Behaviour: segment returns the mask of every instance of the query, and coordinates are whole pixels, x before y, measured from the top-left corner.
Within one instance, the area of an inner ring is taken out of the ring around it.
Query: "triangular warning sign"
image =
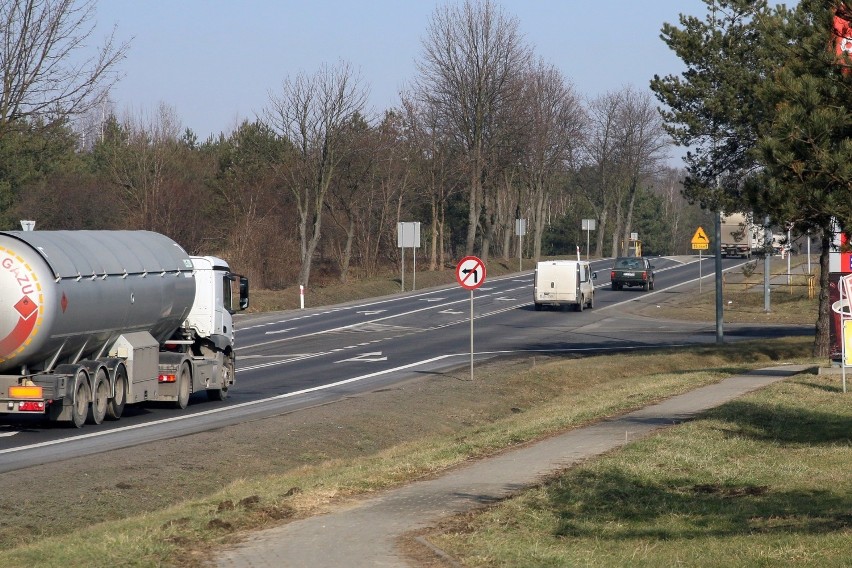
[[[691,241],[692,244],[705,244],[709,243],[709,239],[702,227],[698,227]]]

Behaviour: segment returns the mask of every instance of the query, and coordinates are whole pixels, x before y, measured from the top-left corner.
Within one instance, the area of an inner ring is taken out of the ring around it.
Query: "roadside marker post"
[[[474,256],[467,256],[460,261],[456,268],[456,279],[460,286],[470,291],[470,377],[473,381],[474,339],[473,325],[474,316],[473,291],[484,283],[486,276],[486,269],[482,260]]]

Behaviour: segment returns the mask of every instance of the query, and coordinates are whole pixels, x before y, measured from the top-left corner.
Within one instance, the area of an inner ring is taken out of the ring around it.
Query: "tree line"
[[[476,254],[485,259],[575,254],[577,247],[598,257],[624,253],[633,232],[639,233],[646,252],[669,254],[689,252],[689,236],[711,217],[680,194],[682,173],[666,165],[671,144],[651,94],[630,86],[588,99],[553,65],[538,58],[519,32],[519,22],[494,2],[469,0],[437,7],[426,27],[416,75],[396,106],[370,117],[367,110],[368,88],[351,62],[340,61],[284,79],[271,93],[264,109],[229,132],[200,141],[168,104],[136,115],[118,113],[108,98],[130,44],[117,45],[110,37],[92,58],[79,55],[93,29],[96,0],[13,0],[0,6],[0,36],[11,39],[0,46],[4,89],[0,101],[0,226],[14,230],[20,219],[36,219],[38,229],[148,229],[169,235],[191,252],[222,255],[261,287],[275,288],[308,283],[313,274],[342,280],[375,274],[398,264],[397,223],[421,221],[420,265],[432,270],[452,265],[463,255]],[[581,219],[596,220],[588,251]],[[527,234],[522,241],[514,233],[516,218],[526,219]]]

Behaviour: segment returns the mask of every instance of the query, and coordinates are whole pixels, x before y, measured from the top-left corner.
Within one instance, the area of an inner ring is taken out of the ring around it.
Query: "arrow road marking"
[[[442,301],[446,298],[419,298],[419,301],[430,302],[435,302]]]
[[[460,315],[464,312],[448,309],[438,312],[439,313],[443,314],[456,315]]]
[[[357,311],[356,313],[370,316],[371,315],[375,315],[381,313],[382,313],[387,310],[380,309],[382,310],[373,310]]]
[[[267,331],[266,330],[265,335],[270,335],[284,333],[285,333],[293,330],[297,328],[288,328],[284,329],[271,331]]]
[[[387,357],[381,356],[382,351],[376,352],[364,353],[352,358],[337,361],[334,363],[349,362],[378,362],[387,360]]]

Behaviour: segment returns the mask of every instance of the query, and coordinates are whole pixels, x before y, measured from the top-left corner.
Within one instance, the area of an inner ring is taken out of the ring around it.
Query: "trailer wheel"
[[[85,369],[79,369],[75,376],[76,382],[74,392],[74,396],[71,407],[71,423],[75,428],[80,428],[85,424],[89,410],[91,394]]]
[[[221,388],[213,389],[207,389],[207,395],[209,400],[214,401],[223,401],[227,399],[229,385],[233,382],[234,370],[234,361],[232,357],[225,357],[222,367],[221,380]]]
[[[106,370],[102,367],[96,371],[92,384],[91,395],[91,401],[88,414],[87,421],[92,424],[101,424],[106,414],[109,400],[109,387]]]
[[[120,365],[116,368],[115,375],[115,393],[114,397],[110,399],[107,408],[107,417],[111,420],[118,420],[123,413],[126,402],[128,381],[125,367]]]
[[[184,363],[181,367],[178,377],[177,393],[177,399],[174,404],[177,409],[185,409],[188,405],[190,396],[191,384],[191,374],[188,364]]]

